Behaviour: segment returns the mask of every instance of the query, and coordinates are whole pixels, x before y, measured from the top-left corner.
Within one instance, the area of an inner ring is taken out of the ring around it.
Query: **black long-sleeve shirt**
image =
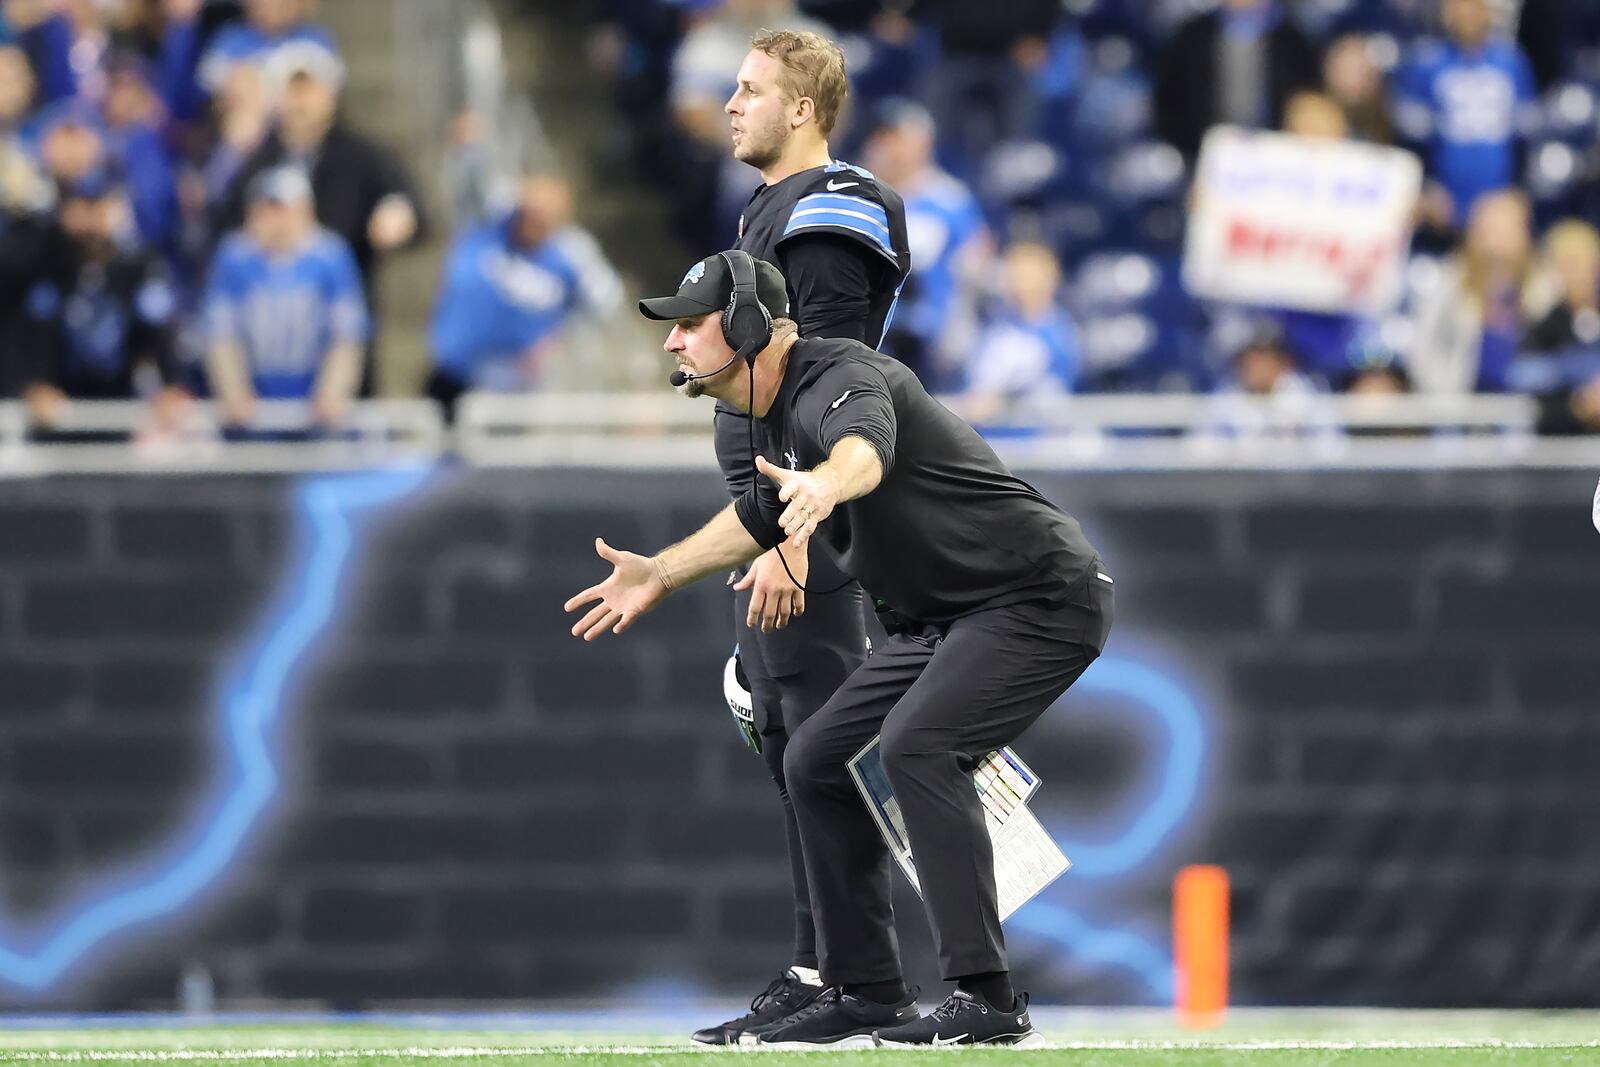
[[[1098,556],[1077,522],[1008,470],[991,448],[972,428],[929,395],[909,368],[857,342],[837,339],[801,339],[790,350],[784,377],[770,412],[756,422],[758,446],[774,464],[807,471],[823,463],[843,436],[860,436],[876,450],[884,470],[880,484],[868,494],[840,505],[818,531],[821,540],[838,556],[842,569],[906,619],[937,626],[986,608],[1027,601],[1062,602],[1090,575]],[[777,485],[764,477],[734,502],[738,517],[758,544],[770,548],[783,540]]]

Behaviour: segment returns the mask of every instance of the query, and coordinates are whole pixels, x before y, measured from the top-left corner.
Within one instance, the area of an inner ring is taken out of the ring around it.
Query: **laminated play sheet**
[[[1070,862],[1026,805],[1039,786],[1038,776],[1008,747],[990,754],[974,772],[974,786],[983,805],[993,847],[998,905],[1002,922],[1069,868]],[[879,739],[875,738],[849,761],[850,772],[899,867],[920,895],[921,888],[900,806],[881,763]]]

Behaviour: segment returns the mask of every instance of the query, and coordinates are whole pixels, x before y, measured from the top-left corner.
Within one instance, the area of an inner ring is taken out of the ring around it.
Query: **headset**
[[[742,358],[753,368],[756,358],[770,343],[773,332],[771,313],[760,300],[757,289],[755,260],[746,251],[736,249],[718,253],[728,267],[733,283],[730,299],[721,316],[721,326],[724,339],[734,353],[726,363],[712,371],[700,374],[690,374],[678,369],[669,374],[669,383],[677,388],[689,382],[715,377]]]
[[[754,398],[754,365],[759,354],[770,344],[773,334],[773,320],[770,312],[761,301],[757,290],[756,261],[745,250],[734,249],[718,253],[728,267],[733,286],[729,302],[722,313],[721,326],[725,341],[734,351],[733,356],[719,368],[703,374],[689,374],[677,369],[668,378],[674,388],[696,380],[715,377],[742,358],[747,363],[752,403]],[[824,595],[840,591],[855,581],[853,577],[828,590],[813,590],[797,580],[780,550],[779,558],[792,582],[803,592],[814,595]],[[754,417],[753,410],[748,417],[750,451],[752,458],[752,485],[761,478],[755,466]]]
[[[718,253],[727,265],[733,281],[733,288],[729,303],[722,314],[722,329],[725,340],[735,351],[736,357],[742,357],[753,366],[756,357],[772,341],[773,321],[771,313],[760,300],[757,288],[757,268],[754,258],[742,250],[734,249]]]

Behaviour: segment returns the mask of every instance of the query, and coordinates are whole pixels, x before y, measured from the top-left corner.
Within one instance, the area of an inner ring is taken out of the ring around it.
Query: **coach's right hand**
[[[608,629],[615,634],[621,634],[640,616],[654,608],[670,591],[651,558],[614,549],[597,537],[595,544],[598,556],[614,565],[611,576],[601,583],[588,588],[566,602],[563,609],[570,613],[594,601],[599,600],[570,631],[590,642]]]
[[[808,566],[807,549],[792,550],[786,553],[783,560],[777,557],[782,548],[774,548],[761,556],[753,563],[745,576],[733,587],[737,590],[753,590],[745,625],[767,632],[786,627],[792,619],[803,614],[805,609],[805,593],[795,582],[805,583]],[[784,564],[785,558],[794,575],[792,579]]]

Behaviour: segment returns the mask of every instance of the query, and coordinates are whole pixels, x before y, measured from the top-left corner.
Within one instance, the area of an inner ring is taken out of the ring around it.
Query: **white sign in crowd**
[[[1413,154],[1399,149],[1219,126],[1208,134],[1202,148],[1190,210],[1184,264],[1184,280],[1191,293],[1206,298],[1311,311],[1373,315],[1392,309],[1402,296],[1406,254],[1422,180],[1421,164]]]

